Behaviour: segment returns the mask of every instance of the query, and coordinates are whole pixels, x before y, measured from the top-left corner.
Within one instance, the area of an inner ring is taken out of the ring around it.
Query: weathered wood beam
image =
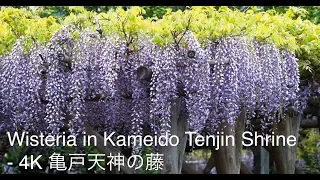
[[[219,64],[227,65],[231,62],[228,60],[219,61],[211,60],[206,61],[210,64],[208,65],[212,65],[210,66],[214,65]]]
[[[320,128],[320,121],[318,120],[305,119],[301,121],[300,127],[303,128]]]

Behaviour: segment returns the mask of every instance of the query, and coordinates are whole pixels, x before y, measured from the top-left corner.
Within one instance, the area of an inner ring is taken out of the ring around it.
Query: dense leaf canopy
[[[46,42],[58,28],[70,24],[75,24],[77,28],[83,29],[87,27],[93,30],[99,27],[105,35],[111,32],[120,33],[122,38],[126,38],[121,28],[121,24],[125,24],[125,31],[129,34],[141,33],[146,34],[152,37],[155,43],[164,45],[172,41],[175,35],[180,37],[190,20],[190,28],[201,43],[206,43],[206,39],[215,39],[222,36],[234,36],[245,35],[261,41],[267,41],[273,43],[278,47],[288,49],[294,51],[299,60],[299,64],[302,76],[317,75],[319,60],[319,26],[314,24],[307,20],[302,20],[305,14],[299,11],[290,8],[283,14],[279,14],[274,9],[270,9],[265,12],[261,12],[256,9],[249,8],[244,11],[227,9],[227,7],[221,7],[218,9],[214,7],[192,7],[183,11],[179,10],[174,12],[168,10],[162,19],[152,18],[144,18],[145,10],[137,7],[133,7],[126,11],[120,8],[106,12],[99,13],[88,11],[81,7],[69,7],[70,15],[59,21],[51,16],[45,18],[40,16],[43,11],[39,10],[34,12],[25,9],[3,8],[0,13],[0,36],[1,40],[0,44],[1,54],[7,53],[12,47],[17,38],[26,38],[28,48],[36,41]],[[172,32],[176,32],[173,37]]]

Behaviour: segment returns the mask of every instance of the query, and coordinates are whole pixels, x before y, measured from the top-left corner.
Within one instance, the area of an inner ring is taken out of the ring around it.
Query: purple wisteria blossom
[[[133,37],[134,44],[130,44],[118,34],[110,34],[103,36],[97,32],[86,29],[81,31],[71,25],[59,29],[46,44],[36,43],[28,52],[23,49],[23,41],[17,41],[10,54],[0,57],[0,131],[15,131],[27,130],[33,132],[43,132],[55,134],[67,131],[72,134],[81,135],[84,131],[84,124],[88,123],[100,132],[113,132],[124,135],[145,135],[144,128],[151,129],[151,133],[155,135],[162,135],[166,133],[171,133],[171,107],[178,97],[182,98],[186,107],[187,119],[191,129],[198,132],[205,130],[211,134],[216,132],[217,128],[228,125],[233,127],[242,109],[246,110],[248,120],[258,117],[262,119],[262,124],[265,129],[273,123],[279,121],[288,107],[295,107],[300,113],[305,108],[308,95],[307,88],[299,89],[299,76],[297,60],[292,52],[277,48],[272,44],[261,42],[245,37],[222,37],[215,40],[207,40],[205,44],[200,44],[192,31],[188,31],[184,34],[182,44],[169,43],[164,46],[159,46],[151,42],[151,38],[138,34]],[[137,69],[144,67],[152,72],[150,79],[142,80],[137,77]],[[140,147],[135,147],[135,153],[140,152]],[[78,37],[72,36],[74,32],[78,33]]]

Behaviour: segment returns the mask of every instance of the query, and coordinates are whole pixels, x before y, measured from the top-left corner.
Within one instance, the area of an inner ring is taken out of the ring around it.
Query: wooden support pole
[[[298,143],[297,141],[295,146],[289,146],[288,143],[284,144],[283,145],[281,140],[279,146],[272,146],[272,155],[273,155],[276,166],[277,173],[282,174],[293,174],[295,173],[296,165],[296,148]],[[275,124],[275,135],[284,135],[286,138],[290,135],[294,135],[298,141],[297,135],[298,137],[299,128],[300,126],[301,116],[300,114],[298,115],[291,116],[287,115],[285,120],[280,122],[280,123]]]
[[[256,174],[269,174],[269,153],[265,148],[260,146],[255,146],[257,147],[251,147],[252,151],[253,149],[254,159],[254,168],[253,172]]]
[[[204,170],[203,169],[203,174],[210,174],[211,170],[215,167],[215,162],[213,154],[214,148],[211,148],[211,154],[209,159]],[[242,162],[241,161],[240,174],[253,174],[253,172],[251,172],[247,166]]]
[[[171,111],[171,134],[174,135],[178,136],[179,140],[179,142],[178,146],[168,146],[160,147],[160,153],[164,155],[163,160],[164,158],[164,166],[161,172],[163,174],[179,174],[181,173],[184,160],[184,155],[187,141],[187,137],[185,133],[185,132],[189,127],[187,121],[187,115],[183,113],[181,113],[181,109],[185,108],[182,103],[183,99],[181,97],[172,102]],[[174,143],[176,142],[171,142]]]
[[[233,146],[231,138],[228,139],[228,146],[223,146],[219,147],[219,149],[214,151],[213,153],[215,161],[217,173],[220,174],[240,174],[241,163],[242,145],[242,135],[244,131],[245,127],[245,123],[246,115],[245,109],[242,109],[241,113],[238,119],[236,120],[235,127],[227,123],[219,125],[221,126],[219,130],[220,132],[224,131],[224,135],[231,135],[236,138],[235,139],[235,143]]]

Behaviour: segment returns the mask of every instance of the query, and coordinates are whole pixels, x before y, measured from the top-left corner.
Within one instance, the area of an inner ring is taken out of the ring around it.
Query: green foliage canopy
[[[289,8],[284,14],[272,9],[265,11],[261,11],[255,7],[249,8],[243,11],[237,10],[232,10],[227,7],[201,7],[200,6],[187,8],[183,11],[177,8],[175,12],[170,8],[164,8],[160,10],[158,14],[164,14],[160,20],[155,13],[151,16],[149,7],[131,7],[126,10],[122,8],[100,10],[100,12],[90,11],[83,7],[69,7],[64,11],[69,13],[63,19],[59,19],[52,16],[45,16],[42,8],[32,11],[23,8],[19,9],[13,8],[2,8],[0,12],[0,54],[4,54],[10,51],[14,42],[19,38],[25,40],[27,48],[36,42],[44,43],[50,38],[53,33],[61,27],[72,24],[82,30],[86,28],[93,30],[101,29],[103,34],[114,33],[118,34],[123,38],[133,37],[142,34],[151,38],[154,43],[162,45],[166,45],[173,42],[177,39],[182,36],[186,29],[193,31],[195,35],[201,43],[206,43],[208,39],[212,40],[229,36],[244,36],[261,41],[270,42],[274,44],[279,48],[285,48],[294,51],[299,60],[300,69],[303,77],[317,76],[319,73],[320,42],[319,38],[320,30],[320,26],[313,23],[308,20],[303,20],[305,15],[302,10]]]

